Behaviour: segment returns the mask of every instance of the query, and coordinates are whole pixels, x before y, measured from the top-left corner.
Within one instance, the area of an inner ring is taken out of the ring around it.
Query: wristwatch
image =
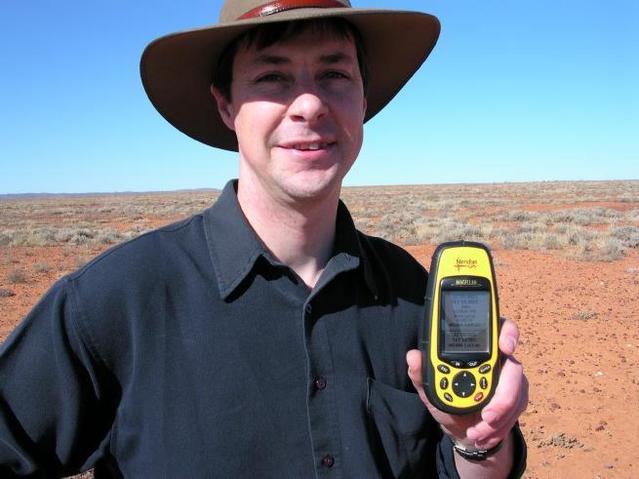
[[[501,441],[495,446],[489,449],[467,449],[453,441],[453,449],[461,456],[466,459],[474,461],[483,461],[500,450],[503,444],[503,441]]]

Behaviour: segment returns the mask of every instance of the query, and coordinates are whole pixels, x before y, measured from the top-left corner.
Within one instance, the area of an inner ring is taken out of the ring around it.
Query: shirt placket
[[[308,417],[317,477],[342,477],[342,450],[337,408],[337,396],[339,392],[334,386],[335,373],[329,337],[325,317],[322,310],[322,299],[330,297],[330,283],[336,281],[335,277],[341,273],[357,267],[358,261],[349,255],[342,255],[330,261],[317,286],[305,301],[302,307],[308,363],[308,380],[307,399]]]
[[[305,326],[308,361],[308,379],[307,402],[309,425],[312,442],[317,477],[340,477],[341,467],[340,463],[341,445],[337,420],[335,389],[333,384],[334,372],[329,343],[324,322],[322,321],[321,306],[315,296],[311,296],[303,305],[303,317]]]

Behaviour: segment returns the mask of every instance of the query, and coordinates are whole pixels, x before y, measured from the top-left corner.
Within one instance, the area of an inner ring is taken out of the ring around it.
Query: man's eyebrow
[[[320,55],[320,62],[326,64],[334,64],[339,63],[345,61],[351,61],[354,59],[350,56],[342,52],[337,52],[332,54]]]
[[[270,54],[260,54],[255,59],[255,63],[265,65],[279,65],[291,63],[290,59],[285,56]],[[346,62],[355,60],[351,56],[341,52],[320,55],[319,59],[319,63],[330,65],[346,61]]]
[[[290,63],[290,59],[286,57],[277,55],[267,54],[259,54],[255,59],[256,64],[273,65],[279,65],[283,64]]]

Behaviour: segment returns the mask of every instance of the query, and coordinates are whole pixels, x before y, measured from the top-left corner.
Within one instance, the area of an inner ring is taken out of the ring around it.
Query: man
[[[0,460],[2,476],[58,476],[96,466],[96,477],[492,477],[520,476],[525,464],[525,446],[515,422],[527,403],[527,384],[520,365],[511,357],[517,341],[517,327],[505,321],[499,343],[506,358],[496,395],[480,415],[452,416],[431,408],[422,391],[420,354],[416,350],[418,325],[424,313],[425,270],[398,247],[356,231],[345,206],[338,201],[342,180],[354,162],[362,144],[363,122],[382,108],[417,69],[435,43],[439,29],[437,21],[426,14],[353,9],[343,0],[286,0],[264,5],[254,0],[226,1],[219,26],[165,37],[148,46],[142,61],[143,82],[154,105],[176,127],[206,144],[239,151],[239,180],[230,182],[215,205],[203,213],[114,248],[56,284],[3,346],[0,362]]]

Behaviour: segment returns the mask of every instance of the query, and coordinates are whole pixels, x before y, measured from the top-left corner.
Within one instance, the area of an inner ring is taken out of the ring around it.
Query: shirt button
[[[309,315],[312,313],[312,309],[313,309],[311,304],[307,304],[305,308],[305,312]]]
[[[320,376],[315,379],[315,387],[319,390],[323,390],[326,388],[327,382],[325,378],[321,376]]]
[[[334,464],[334,458],[332,455],[328,454],[324,456],[321,461],[322,466],[329,468],[333,466]]]

